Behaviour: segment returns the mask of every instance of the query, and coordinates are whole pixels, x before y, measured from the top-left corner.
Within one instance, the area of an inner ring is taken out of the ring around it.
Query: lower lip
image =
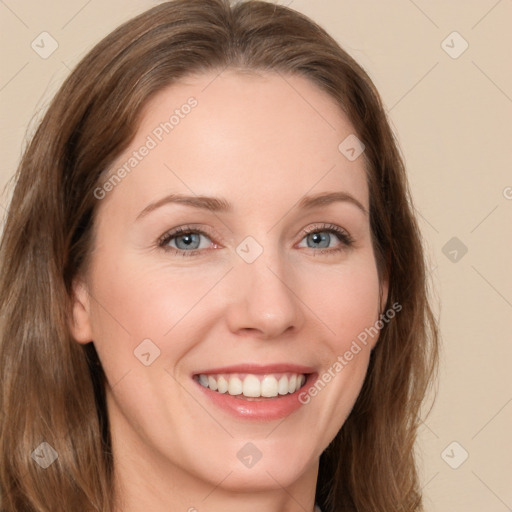
[[[299,400],[299,396],[316,378],[317,374],[308,374],[303,386],[298,390],[292,394],[282,395],[271,399],[267,398],[260,400],[256,399],[248,400],[241,398],[237,398],[227,393],[220,393],[209,389],[201,385],[198,381],[194,379],[201,390],[214,404],[237,418],[252,420],[269,421],[280,419],[288,416],[300,408],[304,404]]]

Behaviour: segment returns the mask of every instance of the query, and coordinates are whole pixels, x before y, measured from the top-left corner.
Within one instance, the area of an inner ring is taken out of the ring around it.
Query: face
[[[316,473],[319,457],[344,423],[361,389],[376,336],[361,343],[361,333],[378,321],[381,292],[371,237],[368,213],[369,201],[363,157],[348,159],[338,147],[355,130],[330,97],[304,78],[226,71],[187,78],[158,93],[147,105],[135,139],[111,168],[110,184],[96,191],[99,203],[95,228],[95,243],[87,273],[75,282],[73,335],[80,344],[93,340],[107,378],[107,400],[115,457],[123,470],[185,478],[226,489],[264,489],[290,485]]]

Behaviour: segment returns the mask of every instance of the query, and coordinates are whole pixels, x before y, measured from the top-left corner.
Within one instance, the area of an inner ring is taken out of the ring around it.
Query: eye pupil
[[[319,233],[313,233],[309,236],[311,241],[318,247],[323,243],[322,247],[325,248],[329,247],[330,239],[330,235],[325,232],[321,232],[323,233],[317,232]]]
[[[193,248],[197,248],[199,245],[200,240],[199,239],[199,234],[192,233],[188,233],[180,236],[176,238],[176,245],[179,249],[192,247],[193,244],[195,244]],[[180,242],[184,243],[184,247],[180,247]]]

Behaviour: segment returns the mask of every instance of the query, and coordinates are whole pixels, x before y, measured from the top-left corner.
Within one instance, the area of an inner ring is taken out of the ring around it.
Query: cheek
[[[167,266],[161,263],[156,264],[136,258],[103,254],[98,259],[102,263],[92,269],[92,319],[93,339],[106,373],[111,383],[116,381],[131,369],[138,369],[143,361],[137,360],[138,352],[144,348],[144,353],[150,352],[151,359],[158,353],[160,358],[155,360],[155,366],[166,366],[182,357],[190,347],[193,341],[207,335],[206,319],[216,315],[215,303],[208,301],[208,293],[222,277],[227,269],[218,267],[193,271],[187,269]],[[198,320],[199,313],[203,321]]]
[[[346,267],[316,269],[314,283],[308,280],[304,286],[307,291],[304,295],[308,299],[307,304],[324,325],[324,344],[319,344],[318,351],[322,359],[322,370],[317,381],[302,394],[301,401],[316,411],[317,423],[325,429],[327,442],[332,440],[349,415],[362,387],[367,371],[371,349],[378,338],[378,332],[373,328],[379,317],[379,280],[373,256],[369,255]]]
[[[303,296],[305,301],[312,311],[324,324],[329,333],[330,344],[332,349],[338,353],[343,352],[350,347],[351,341],[367,328],[375,323],[378,318],[379,310],[379,280],[373,255],[370,253],[353,260],[350,265],[335,267],[315,268],[313,272],[304,271]]]

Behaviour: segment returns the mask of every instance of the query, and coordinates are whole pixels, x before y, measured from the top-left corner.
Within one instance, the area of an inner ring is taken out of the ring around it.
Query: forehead
[[[247,205],[261,205],[265,198],[294,203],[307,193],[342,189],[352,193],[367,207],[368,201],[363,157],[350,161],[339,149],[340,142],[355,134],[353,126],[333,98],[307,79],[297,76],[224,70],[187,77],[157,93],[145,106],[135,139],[110,169],[114,171],[132,158],[138,158],[122,185],[123,190],[137,203],[154,199],[157,193],[163,195],[172,191],[233,197]],[[143,147],[148,147],[143,157],[132,155]]]

